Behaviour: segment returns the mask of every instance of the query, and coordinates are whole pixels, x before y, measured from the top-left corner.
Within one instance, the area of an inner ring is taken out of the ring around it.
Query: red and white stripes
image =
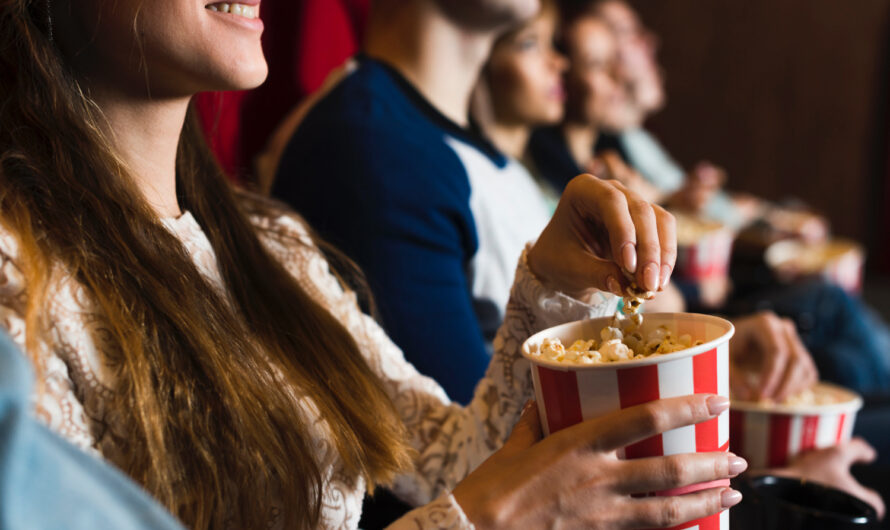
[[[585,420],[658,399],[701,393],[715,393],[728,397],[728,343],[724,343],[712,349],[693,356],[680,358],[656,364],[606,370],[563,371],[538,365],[532,371],[545,434],[549,434]],[[627,458],[727,450],[729,441],[729,415],[725,413],[717,418],[695,425],[669,431],[625,448]]]
[[[794,456],[809,450],[834,446],[851,438],[856,411],[827,413],[815,415],[793,414],[774,414],[765,412],[732,410],[730,415],[731,431],[731,446],[733,451],[747,459],[751,468],[776,467],[786,465]]]
[[[654,364],[609,370],[562,371],[538,365],[533,367],[537,400],[546,435],[586,420],[657,399],[701,393],[714,393],[729,397],[728,342],[696,355]],[[730,428],[728,410],[713,420],[668,431],[625,447],[618,455],[626,458],[637,458],[699,452],[728,451]],[[710,517],[690,522],[675,528],[680,529],[719,530],[728,529],[728,511]],[[654,493],[658,495],[677,495],[711,487],[728,486],[728,480],[719,483],[694,485],[675,490]]]
[[[548,435],[583,421],[654,400],[701,393],[713,393],[729,397],[729,340],[733,332],[731,323],[713,316],[690,314],[647,314],[643,324],[643,334],[664,325],[678,335],[689,334],[695,340],[703,340],[705,344],[679,352],[634,361],[588,365],[577,365],[546,360],[532,354],[545,338],[559,338],[564,344],[599,336],[599,331],[612,320],[607,317],[565,324],[541,332],[529,338],[523,346],[523,354],[531,363],[537,402],[544,432]],[[729,410],[718,417],[702,423],[668,431],[625,447],[618,452],[621,458],[637,458],[699,452],[728,451],[730,435]],[[727,530],[729,526],[728,510],[709,517],[689,522],[674,528],[678,530]],[[654,492],[649,495],[679,495],[707,488],[728,486],[728,479],[711,483],[693,485],[668,491]]]
[[[678,246],[678,254],[675,267],[675,275],[680,278],[690,280],[699,280],[727,275],[733,246],[734,236],[732,231],[725,229],[710,231],[703,235],[695,244]]]

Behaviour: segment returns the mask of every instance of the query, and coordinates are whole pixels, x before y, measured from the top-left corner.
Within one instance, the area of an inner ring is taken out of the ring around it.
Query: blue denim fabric
[[[0,333],[0,530],[85,530],[108,529],[124,530],[161,529],[182,529],[179,524],[141,489],[109,465],[69,444],[40,424],[30,415],[28,398],[32,385],[32,375],[24,357],[4,334]]]
[[[786,287],[778,287],[753,294],[732,304],[731,313],[740,314],[767,309],[794,320],[803,341],[813,356],[819,370],[821,379],[842,385],[867,395],[872,394],[880,395],[890,393],[890,332],[884,322],[857,298],[851,296],[836,286],[819,281]]]

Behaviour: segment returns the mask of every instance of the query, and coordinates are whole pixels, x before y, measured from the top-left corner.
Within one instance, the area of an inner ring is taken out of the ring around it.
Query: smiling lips
[[[214,3],[206,6],[206,8],[212,11],[231,14],[249,19],[256,19],[259,15],[259,5],[250,5],[235,3]]]

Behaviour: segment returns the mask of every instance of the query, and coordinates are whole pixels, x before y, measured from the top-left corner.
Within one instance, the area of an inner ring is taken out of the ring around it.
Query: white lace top
[[[312,245],[303,224],[293,217],[254,219],[259,227],[283,232],[301,239],[305,244],[286,245],[276,238],[263,239],[269,249],[303,285],[351,331],[372,370],[381,377],[412,437],[411,442],[417,453],[416,470],[398,479],[393,491],[405,500],[419,506],[392,525],[393,529],[444,529],[472,527],[450,493],[451,488],[500,446],[511,430],[525,401],[532,396],[529,368],[518,352],[525,338],[539,330],[568,320],[605,315],[615,310],[615,298],[599,294],[592,306],[545,289],[520,261],[505,321],[494,342],[495,352],[485,377],[478,385],[472,403],[466,407],[454,406],[434,381],[419,374],[375,321],[360,311],[353,292],[345,291],[330,271],[321,253]],[[108,409],[115,386],[113,370],[105,364],[103,352],[113,348],[84,288],[58,270],[61,280],[49,310],[50,338],[31,354],[41,365],[43,391],[35,397],[35,413],[52,429],[77,446],[115,462],[114,454],[122,449],[121,438],[115,435],[125,411]],[[325,471],[322,524],[324,528],[357,529],[366,484],[344,478],[338,456],[325,440],[324,420],[313,416],[311,406],[302,410],[312,420],[314,443]],[[23,349],[25,333],[23,315],[28,292],[17,262],[20,258],[16,237],[0,228],[0,324]],[[181,240],[201,272],[222,288],[214,251],[198,223],[188,212],[177,219],[164,220],[167,228]],[[279,528],[280,524],[273,520],[266,527]]]

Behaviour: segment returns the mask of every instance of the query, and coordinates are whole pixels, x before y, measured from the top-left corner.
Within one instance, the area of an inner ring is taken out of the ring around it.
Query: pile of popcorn
[[[551,361],[582,364],[604,363],[640,359],[652,356],[680,351],[702,343],[701,341],[694,341],[690,335],[686,334],[676,337],[666,326],[661,326],[644,337],[639,328],[642,322],[642,315],[636,314],[624,318],[619,313],[614,316],[610,325],[601,330],[600,337],[601,341],[598,345],[596,340],[578,340],[566,349],[559,339],[544,339],[538,348],[533,347],[530,353]]]
[[[760,405],[769,406],[777,405],[788,406],[813,406],[830,405],[849,401],[850,397],[830,386],[818,383],[813,386],[788,397],[778,403],[771,398],[762,398],[757,401]],[[749,372],[743,374],[745,379],[746,385],[750,388],[758,388],[761,386],[759,374]],[[734,400],[745,401],[737,396],[733,396]]]
[[[828,405],[840,402],[841,398],[835,393],[823,388],[810,388],[789,397],[784,400],[782,404],[787,405],[801,406],[818,405]]]
[[[561,343],[560,339],[544,339],[540,345],[531,345],[530,353],[548,360],[567,363],[590,364],[614,362],[639,359],[657,355],[676,352],[701,344],[703,341],[693,341],[691,336],[687,334],[677,337],[665,326],[661,326],[644,337],[640,330],[644,316],[638,312],[643,302],[654,297],[654,292],[641,290],[629,276],[630,284],[625,290],[622,309],[614,315],[609,325],[601,330],[599,346],[595,339],[577,340],[567,348]]]
[[[797,393],[786,398],[777,404],[787,406],[813,406],[830,405],[847,401],[851,398],[829,386],[818,383],[812,387]],[[747,374],[747,383],[752,388],[757,388],[759,385],[759,377],[755,374]],[[776,403],[772,398],[763,398],[757,402],[762,405],[775,405]]]

